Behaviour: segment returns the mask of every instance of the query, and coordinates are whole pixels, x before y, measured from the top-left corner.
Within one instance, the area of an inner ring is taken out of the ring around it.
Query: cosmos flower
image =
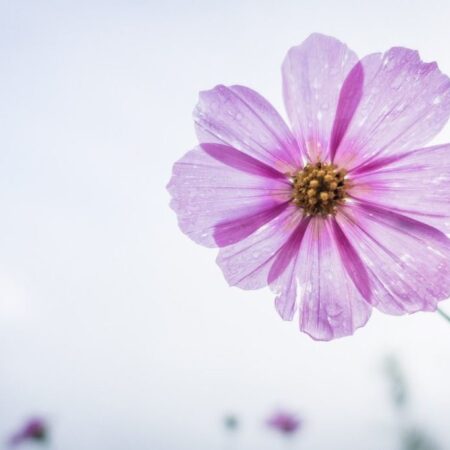
[[[280,411],[272,415],[267,421],[267,425],[285,435],[291,435],[298,431],[301,426],[301,421],[297,417],[297,416],[290,413]]]
[[[398,47],[358,59],[354,52],[334,38],[313,34],[300,45],[289,50],[282,66],[283,93],[291,130],[272,106],[257,92],[242,86],[218,86],[201,94],[193,115],[200,144],[175,163],[168,188],[181,230],[200,245],[220,248],[217,262],[229,284],[245,289],[257,289],[269,285],[276,294],[275,305],[282,318],[291,321],[298,310],[301,330],[318,340],[327,340],[352,334],[356,328],[365,325],[374,307],[385,313],[397,315],[436,309],[438,302],[450,296],[450,242],[445,234],[450,228],[450,144],[422,147],[438,134],[450,115],[450,80],[440,72],[436,63],[423,63],[416,51]]]
[[[42,442],[46,441],[48,434],[47,425],[42,419],[38,418],[29,419],[10,439],[9,443],[11,447],[15,447],[29,441]]]

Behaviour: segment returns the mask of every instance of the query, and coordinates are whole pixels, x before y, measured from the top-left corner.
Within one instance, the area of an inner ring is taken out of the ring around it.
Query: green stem
[[[437,312],[445,319],[449,322],[450,322],[450,316],[443,311],[442,309],[438,308],[437,307]]]

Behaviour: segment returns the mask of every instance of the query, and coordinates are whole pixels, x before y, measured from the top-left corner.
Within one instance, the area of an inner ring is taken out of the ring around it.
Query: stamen
[[[293,192],[293,201],[298,207],[303,208],[306,215],[319,215],[324,216],[336,214],[338,206],[343,204],[347,195],[346,192],[349,186],[345,169],[339,169],[333,164],[319,162],[315,164],[308,164],[301,170],[294,175],[292,180]]]

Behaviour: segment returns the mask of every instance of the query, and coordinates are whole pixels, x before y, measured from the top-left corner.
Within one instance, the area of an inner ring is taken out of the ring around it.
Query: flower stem
[[[450,322],[450,316],[443,311],[442,309],[438,308],[437,307],[437,312],[445,319],[449,322]]]

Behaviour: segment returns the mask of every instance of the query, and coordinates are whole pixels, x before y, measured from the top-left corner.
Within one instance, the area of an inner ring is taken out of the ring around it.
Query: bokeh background
[[[437,60],[442,71],[450,75],[450,4],[447,0],[309,1],[227,0],[194,1],[0,0],[0,444],[30,414],[44,415],[52,426],[51,447],[62,450],[211,450],[228,448],[268,450],[281,448],[286,443],[264,426],[265,417],[278,408],[288,408],[304,418],[304,427],[289,447],[307,450],[399,449],[399,417],[391,401],[384,366],[386,355],[396,355],[407,377],[410,395],[407,419],[427,430],[443,449],[450,449],[450,324],[433,312],[398,318],[374,313],[370,322],[353,337],[320,344],[298,332],[297,322],[283,322],[274,311],[272,294],[267,290],[248,292],[228,287],[214,261],[215,251],[197,246],[180,232],[165,189],[173,162],[196,143],[191,116],[199,91],[220,84],[242,83],[260,91],[282,112],[280,65],[287,50],[315,31],[337,36],[361,55],[399,45],[419,49],[424,61]],[[231,444],[221,421],[228,413],[239,417],[240,428]],[[450,141],[449,125],[436,142]]]

